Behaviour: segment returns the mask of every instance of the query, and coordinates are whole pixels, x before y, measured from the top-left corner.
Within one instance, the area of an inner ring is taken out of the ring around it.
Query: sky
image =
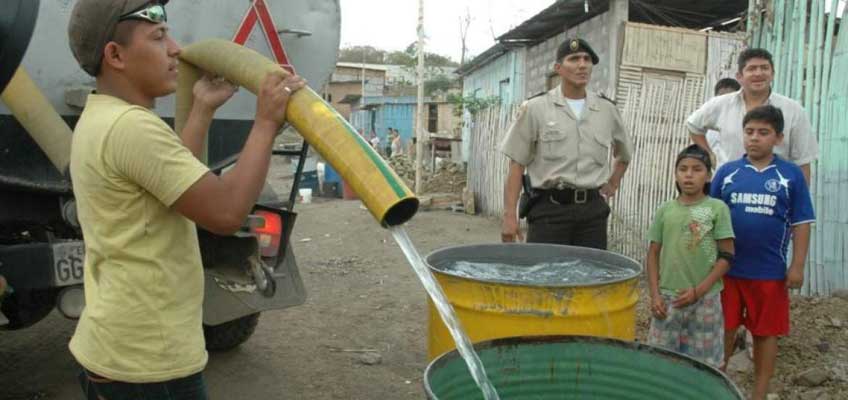
[[[478,55],[496,43],[494,38],[508,31],[554,3],[554,0],[424,0],[424,27],[426,38],[425,47],[426,51],[448,56],[455,61],[459,61],[461,50],[460,18],[466,16],[466,10],[470,11],[471,21],[466,41],[469,56]],[[368,45],[385,50],[404,50],[408,45],[417,40],[418,0],[340,0],[342,16],[341,47]]]

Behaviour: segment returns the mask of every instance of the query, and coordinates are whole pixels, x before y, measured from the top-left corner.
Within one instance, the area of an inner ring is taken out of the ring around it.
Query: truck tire
[[[30,327],[47,316],[56,307],[56,298],[58,294],[58,290],[50,289],[38,289],[36,290],[19,290],[4,299],[0,308],[9,321],[9,324],[2,329],[15,330]]]
[[[224,351],[232,349],[247,341],[254,332],[258,323],[260,313],[254,313],[222,324],[213,326],[204,324],[203,327],[207,350],[212,351]]]

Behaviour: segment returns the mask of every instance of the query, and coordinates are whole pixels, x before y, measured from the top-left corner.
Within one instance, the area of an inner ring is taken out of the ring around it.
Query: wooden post
[[[424,0],[419,0],[418,21],[417,34],[418,32],[418,53],[417,76],[418,81],[417,96],[417,108],[416,129],[415,133],[416,141],[415,174],[415,193],[421,193],[422,187],[422,164],[423,142],[424,137],[423,133],[424,125],[423,121],[424,93],[424,30],[423,26],[424,16]]]

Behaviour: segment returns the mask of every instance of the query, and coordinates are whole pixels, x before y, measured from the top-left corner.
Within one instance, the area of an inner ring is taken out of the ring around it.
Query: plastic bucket
[[[305,204],[307,204],[311,203],[312,193],[312,189],[308,188],[303,188],[305,189],[299,189],[299,194],[301,198],[301,202]]]
[[[488,376],[503,400],[677,400],[684,399],[735,400],[744,398],[738,388],[721,372],[692,358],[652,346],[606,338],[578,336],[539,336],[507,338],[479,343],[474,346],[484,365]],[[428,399],[435,400],[468,400],[483,399],[482,393],[472,379],[463,360],[455,350],[439,357],[427,367],[424,378],[424,388]]]
[[[343,199],[348,200],[355,200],[359,199],[358,195],[357,194],[353,189],[353,188],[347,181],[343,181]]]

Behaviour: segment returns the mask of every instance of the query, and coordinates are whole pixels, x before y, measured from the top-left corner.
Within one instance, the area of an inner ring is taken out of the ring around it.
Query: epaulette
[[[598,95],[600,98],[608,101],[614,105],[618,106],[617,105],[617,102],[614,100],[606,96],[604,93],[600,92],[599,91]]]
[[[547,91],[543,91],[538,93],[537,93],[528,97],[526,100],[528,100],[547,94],[545,93],[549,93]]]

